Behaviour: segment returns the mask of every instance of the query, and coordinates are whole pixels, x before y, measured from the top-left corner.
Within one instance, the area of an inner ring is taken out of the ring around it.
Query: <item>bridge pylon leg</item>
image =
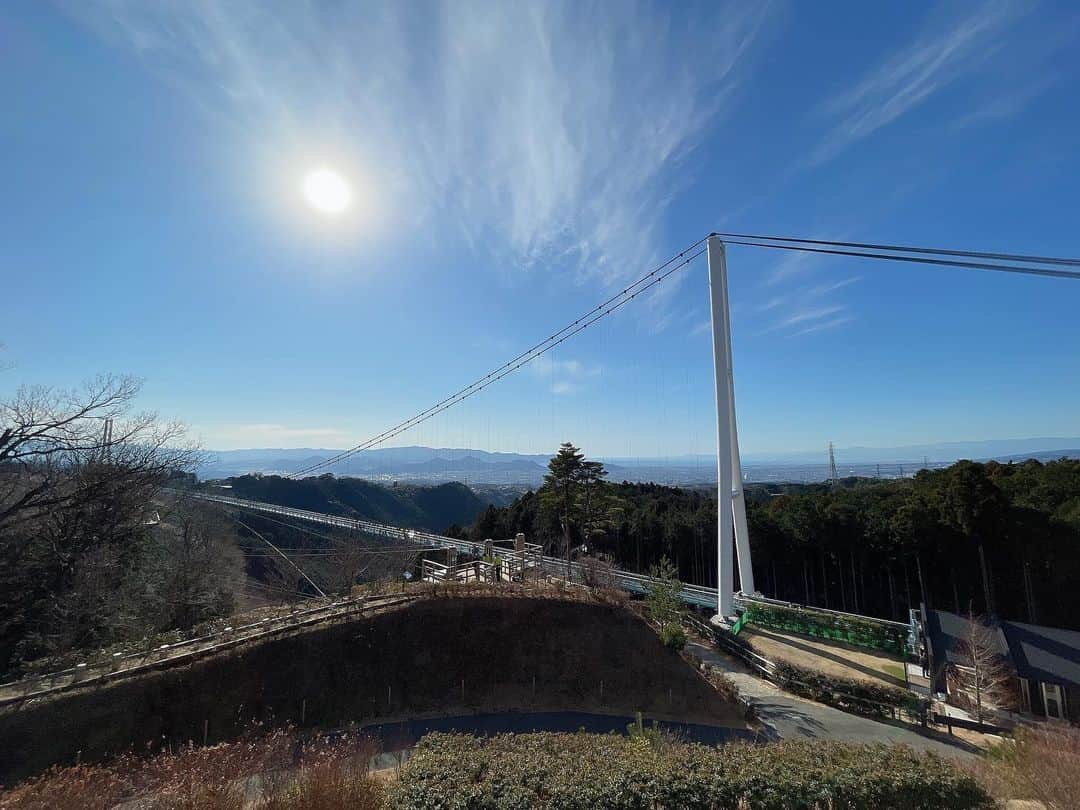
[[[737,544],[741,591],[749,593],[754,590],[743,490],[741,464],[739,454],[735,408],[730,319],[725,247],[719,237],[709,236],[707,246],[717,419],[718,571],[718,619],[734,618],[734,559]]]

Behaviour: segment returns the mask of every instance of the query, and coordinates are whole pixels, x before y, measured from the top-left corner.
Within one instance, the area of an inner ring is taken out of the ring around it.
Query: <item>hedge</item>
[[[908,631],[904,628],[876,621],[870,618],[864,619],[834,615],[809,609],[798,609],[779,606],[752,604],[746,609],[750,623],[774,629],[847,642],[862,647],[904,655],[908,638]]]
[[[879,717],[894,716],[898,711],[907,714],[910,719],[921,722],[925,720],[928,706],[927,701],[909,691],[881,683],[829,675],[784,661],[776,661],[774,665],[773,676],[776,683],[791,692],[813,700],[861,715]]]
[[[555,808],[559,810],[653,810],[657,808],[910,808],[990,808],[993,802],[972,777],[932,754],[917,754],[908,747],[815,741],[784,742],[760,746],[736,742],[719,748],[610,735],[543,734],[501,735],[483,740],[463,735],[432,734],[422,739],[387,798],[391,808],[409,809]]]

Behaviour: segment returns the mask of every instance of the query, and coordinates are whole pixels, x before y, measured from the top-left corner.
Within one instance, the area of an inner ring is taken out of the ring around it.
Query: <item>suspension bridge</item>
[[[703,255],[707,255],[716,412],[717,462],[717,588],[683,582],[680,598],[688,605],[717,612],[714,620],[722,624],[734,621],[736,610],[754,602],[799,607],[761,596],[755,589],[744,502],[736,416],[726,245],[936,266],[948,269],[1012,273],[1080,281],[1080,259],[732,233],[712,233],[687,247],[600,304],[510,360],[424,410],[357,445],[291,473],[289,477],[299,479],[382,444],[466,400],[518,370],[617,311]],[[390,599],[325,599],[316,608],[298,609],[239,628],[228,627],[209,636],[130,654],[116,654],[111,661],[80,664],[70,669],[0,685],[0,704],[18,701],[196,657],[255,638],[314,623],[336,620],[397,604]],[[389,524],[196,491],[193,496],[224,507],[352,531],[421,549],[442,549],[466,555],[496,557],[502,575],[526,577],[529,572],[559,577],[571,582],[585,580],[587,570],[580,562],[544,555],[542,548],[520,536],[486,544]],[[616,585],[637,594],[648,591],[655,581],[646,575],[614,568],[612,576]],[[432,579],[460,580],[457,569],[450,565],[427,570]],[[854,615],[815,607],[815,611],[847,616]]]
[[[450,409],[524,367],[637,299],[702,256],[707,258],[716,408],[718,569],[715,589],[685,584],[683,598],[692,599],[692,604],[714,607],[719,623],[734,622],[738,598],[757,598],[746,517],[737,426],[726,247],[731,245],[808,254],[930,266],[953,270],[1009,273],[1080,281],[1080,259],[1038,255],[965,250],[726,232],[714,232],[694,242],[626,287],[515,357],[427,408],[363,442],[291,473],[289,478],[303,478],[384,443]],[[622,583],[633,590],[641,587],[640,575],[621,572]],[[445,544],[455,542],[429,534],[427,542]],[[386,526],[375,533],[391,532],[403,531]],[[736,566],[739,585],[735,585]],[[556,564],[545,560],[544,566]]]

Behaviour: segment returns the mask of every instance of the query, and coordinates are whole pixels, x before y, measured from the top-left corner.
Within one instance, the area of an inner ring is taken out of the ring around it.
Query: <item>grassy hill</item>
[[[285,506],[440,532],[451,524],[469,525],[488,504],[464,484],[450,483],[434,486],[403,485],[387,486],[356,478],[337,478],[331,475],[295,480],[277,476],[247,475],[226,480],[236,497],[262,501]]]

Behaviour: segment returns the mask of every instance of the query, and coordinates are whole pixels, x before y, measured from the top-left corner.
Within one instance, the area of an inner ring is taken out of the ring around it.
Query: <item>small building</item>
[[[1010,663],[1017,676],[1016,690],[1021,713],[1038,718],[1080,722],[1080,632],[1003,620],[995,626],[994,636],[999,654]],[[949,667],[965,668],[969,663],[963,652],[963,641],[968,636],[969,618],[947,611],[929,610],[926,617],[925,630],[932,667],[931,682],[935,692],[950,693]]]

